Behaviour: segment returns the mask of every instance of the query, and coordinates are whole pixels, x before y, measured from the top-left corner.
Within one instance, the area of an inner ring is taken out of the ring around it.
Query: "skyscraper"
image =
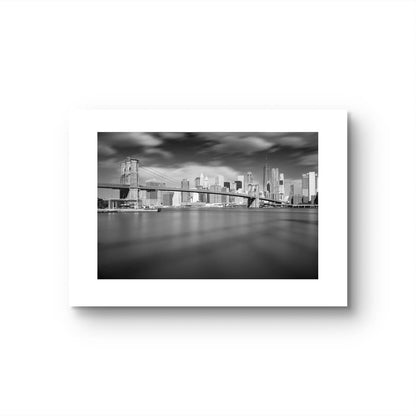
[[[313,200],[315,199],[316,193],[316,177],[317,179],[315,172],[310,172],[308,173],[309,179],[309,193],[308,195],[309,201],[314,202]]]
[[[270,178],[271,186],[270,197],[277,200],[280,198],[278,198],[279,192],[279,169],[277,168],[272,168],[271,171],[271,180]]]
[[[293,201],[301,201],[302,197],[302,179],[285,179],[284,182],[284,199],[287,200],[292,203],[296,203]]]
[[[303,174],[302,177],[302,194],[304,201],[310,202],[314,200],[317,193],[317,187],[318,175],[314,172],[308,172],[310,173]]]
[[[270,166],[266,163],[266,164],[263,168],[263,191],[266,196],[269,196],[272,190],[271,183],[271,170]]]
[[[248,185],[249,185],[253,183],[253,175],[251,171],[249,171],[248,173],[247,171],[246,178],[246,189],[247,191]]]
[[[278,200],[283,200],[284,196],[284,174],[280,172],[279,177],[278,195]]]
[[[222,175],[217,175],[215,179],[215,184],[221,186],[219,187],[224,187],[224,176]]]
[[[245,183],[245,179],[244,175],[238,175],[237,177],[237,181],[241,182],[241,188],[244,192],[246,190]]]
[[[309,188],[309,180],[307,172],[306,174],[302,174],[302,196],[306,203],[307,200],[308,202]]]
[[[200,177],[196,177],[194,181],[195,183],[195,187],[198,188],[201,184]]]

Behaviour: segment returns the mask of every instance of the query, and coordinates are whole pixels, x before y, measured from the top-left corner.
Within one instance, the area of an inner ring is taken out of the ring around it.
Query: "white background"
[[[416,232],[414,164],[416,145],[416,3],[411,1],[245,2],[178,3],[18,2],[0,4],[1,249],[0,328],[0,415],[414,415],[416,411],[416,317],[415,244]],[[198,310],[74,309],[68,308],[67,269],[67,134],[69,111],[77,108],[122,107],[162,105],[274,105],[287,108],[347,108],[350,113],[349,138],[350,176],[349,237],[350,309],[202,309]]]

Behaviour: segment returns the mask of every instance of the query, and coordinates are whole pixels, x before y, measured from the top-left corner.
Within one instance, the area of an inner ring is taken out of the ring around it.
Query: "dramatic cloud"
[[[260,137],[255,137],[251,136],[247,137],[239,137],[230,135],[222,138],[219,143],[215,144],[209,149],[210,151],[228,153],[232,154],[235,153],[244,153],[248,155],[255,152],[262,151],[272,148],[274,144]]]
[[[305,155],[300,157],[298,160],[298,164],[302,166],[317,166],[318,162],[318,155],[316,154],[308,154],[310,155]]]
[[[307,147],[308,145],[308,139],[304,137],[296,136],[284,136],[279,138],[275,141],[277,142],[279,146],[284,146],[294,148],[298,148]]]
[[[160,156],[166,159],[170,159],[173,158],[173,154],[171,152],[158,148],[149,148],[144,150],[144,154],[147,155],[153,155]]]
[[[235,180],[237,175],[252,172],[256,181],[262,183],[263,167],[266,163],[271,167],[276,167],[288,177],[295,179],[300,178],[305,171],[318,171],[318,133],[307,132],[138,132],[104,132],[98,134],[98,148],[99,176],[100,180],[108,182],[118,181],[120,172],[120,162],[128,156],[138,158],[141,166],[153,169],[179,180],[185,178],[192,180],[202,172],[207,176],[223,175],[226,180]]]
[[[186,134],[187,133],[171,132],[160,132],[156,134],[165,139],[175,139],[184,138]]]

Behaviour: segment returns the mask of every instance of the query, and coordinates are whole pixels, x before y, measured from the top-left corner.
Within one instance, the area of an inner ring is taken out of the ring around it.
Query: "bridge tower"
[[[260,204],[259,195],[259,184],[254,184],[252,183],[248,185],[248,194],[250,197],[248,200],[247,207],[250,208],[259,208]]]
[[[120,199],[126,199],[135,200],[138,204],[139,194],[138,190],[139,180],[139,159],[128,157],[121,162],[121,172],[120,183],[126,185],[130,185],[130,190],[120,190]]]

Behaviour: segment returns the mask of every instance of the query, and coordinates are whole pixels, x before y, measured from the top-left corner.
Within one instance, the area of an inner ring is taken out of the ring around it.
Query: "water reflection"
[[[212,209],[166,210],[159,213],[150,212],[103,214],[98,214],[98,270],[99,278],[146,278],[150,279],[165,278],[233,278],[256,279],[287,278],[291,279],[318,278],[318,211],[314,209],[262,209],[254,210],[245,209]]]

